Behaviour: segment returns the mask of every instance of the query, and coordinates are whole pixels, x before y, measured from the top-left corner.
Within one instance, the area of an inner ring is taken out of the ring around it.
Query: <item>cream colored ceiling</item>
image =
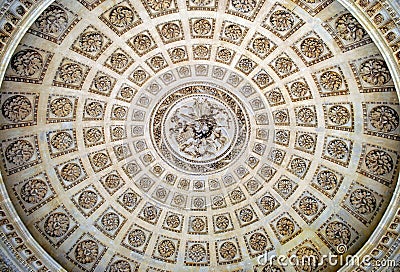
[[[337,253],[339,244],[346,244],[346,254],[354,254],[364,245],[383,215],[396,185],[398,173],[399,107],[396,91],[388,68],[375,44],[354,17],[336,1],[221,1],[213,0],[91,1],[55,1],[44,11],[30,28],[13,55],[3,82],[0,102],[2,173],[11,200],[26,227],[45,250],[67,270],[86,271],[174,271],[236,271],[270,271],[257,264],[257,256],[263,253],[303,256]],[[324,265],[315,269],[334,271],[340,268]],[[310,271],[314,269],[297,266],[298,270]],[[186,130],[181,129],[184,122],[190,123]],[[200,124],[207,130],[196,128]]]

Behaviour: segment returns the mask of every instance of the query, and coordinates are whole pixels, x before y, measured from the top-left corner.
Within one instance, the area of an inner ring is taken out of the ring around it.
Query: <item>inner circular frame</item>
[[[173,168],[188,174],[195,175],[213,174],[225,169],[240,157],[246,148],[249,140],[251,131],[250,126],[249,116],[244,105],[237,96],[220,86],[214,84],[202,82],[194,82],[178,86],[163,96],[154,108],[151,114],[149,132],[152,143],[160,156]],[[236,118],[233,140],[231,142],[231,146],[214,158],[209,158],[203,161],[191,159],[178,153],[178,150],[170,151],[174,148],[170,145],[170,140],[166,139],[167,135],[165,130],[166,124],[166,118],[170,117],[170,112],[175,109],[175,106],[185,99],[196,97],[210,98],[224,105]]]

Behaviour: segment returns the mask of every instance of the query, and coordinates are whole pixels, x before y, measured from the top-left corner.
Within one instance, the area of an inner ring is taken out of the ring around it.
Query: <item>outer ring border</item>
[[[366,30],[381,53],[387,64],[393,78],[398,97],[400,97],[400,66],[391,49],[383,35],[372,22],[370,16],[353,0],[336,0],[341,4],[355,17]],[[63,267],[52,258],[38,243],[29,232],[18,215],[9,197],[3,180],[0,173],[0,204],[4,207],[10,218],[14,219],[13,225],[23,236],[26,246],[33,251],[34,255],[51,271],[66,271]],[[0,86],[3,81],[8,64],[16,48],[23,37],[36,19],[54,0],[41,0],[36,3],[28,10],[5,46],[3,53],[0,56]],[[360,259],[369,254],[379,244],[380,240],[385,234],[389,226],[397,215],[400,205],[400,176],[387,209],[378,225],[365,244],[356,254]],[[9,250],[3,253],[7,259],[9,259],[15,267],[22,271],[34,271],[32,266],[24,260],[18,256],[18,252],[7,241],[4,234],[0,231],[0,248],[8,248]],[[395,16],[400,17],[400,7],[396,6],[390,6],[389,1],[381,0],[384,2],[383,8],[390,8],[395,14]],[[354,271],[354,266],[346,264],[338,271]],[[388,256],[387,253],[384,258],[388,258],[396,254],[396,252]],[[399,236],[395,242],[395,244],[400,242]],[[2,0],[0,4],[4,5],[6,1]],[[397,254],[400,250],[398,247]],[[397,26],[399,29],[398,21]]]

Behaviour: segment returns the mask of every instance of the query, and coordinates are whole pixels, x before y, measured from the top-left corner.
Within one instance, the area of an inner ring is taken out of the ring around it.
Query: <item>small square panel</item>
[[[95,8],[103,2],[106,0],[78,0],[83,6],[89,10],[93,10]]]
[[[71,197],[72,202],[73,202],[81,213],[87,218],[92,214],[104,203],[104,199],[99,192],[94,186],[95,185],[88,185],[77,193]]]
[[[359,91],[363,93],[376,92],[391,92],[395,91],[395,88],[393,80],[390,74],[389,69],[385,61],[381,55],[373,55],[365,58],[355,60],[350,62],[353,73],[356,78],[357,83]],[[375,67],[380,67],[377,71]]]
[[[190,266],[206,266],[210,264],[210,255],[209,242],[201,241],[188,241],[186,242],[185,257],[185,262],[184,260],[185,265]]]
[[[194,211],[205,211],[207,208],[207,201],[205,196],[196,196],[191,198],[191,210]]]
[[[205,2],[201,1],[193,0],[186,0],[186,4],[187,8],[189,11],[194,10],[213,11],[214,11],[217,9],[219,0],[210,0]]]
[[[122,74],[132,65],[134,61],[132,58],[127,52],[120,48],[117,48],[107,59],[104,63],[104,66],[108,68],[121,75]]]
[[[243,179],[244,178],[250,173],[248,169],[244,166],[241,166],[237,167],[234,171],[236,175],[239,179]]]
[[[336,194],[343,180],[344,176],[340,173],[334,170],[323,165],[319,165],[314,175],[311,185],[318,190],[328,197],[332,199]]]
[[[130,103],[137,93],[137,90],[125,83],[123,83],[118,92],[116,98],[123,101]]]
[[[303,9],[308,12],[311,16],[314,16],[327,7],[335,0],[327,0],[315,1],[299,0],[295,0],[292,2],[294,2],[298,5]]]
[[[128,79],[140,87],[148,80],[150,76],[149,73],[140,66],[137,66],[134,71],[129,75]]]
[[[292,206],[292,207],[302,218],[306,223],[310,225],[311,224],[319,217],[326,207],[326,205],[319,200],[316,196],[307,191],[306,191],[302,193],[302,194],[296,201]]]
[[[146,229],[136,224],[132,224],[132,225],[126,233],[121,244],[122,246],[139,254],[143,255],[147,248],[149,244],[150,238],[151,238],[153,233]]]
[[[138,188],[144,192],[148,192],[153,186],[155,183],[155,181],[147,175],[146,174],[138,178],[134,179],[134,182]]]
[[[288,109],[285,108],[285,109],[276,110],[272,112],[273,117],[274,121],[274,124],[278,126],[288,126],[290,123],[290,118]]]
[[[99,126],[96,126],[92,127],[84,127],[82,133],[83,131],[83,135],[85,146],[88,147],[99,145],[105,143],[104,128],[105,127]]]
[[[228,173],[229,174],[227,174],[223,176],[222,177],[222,181],[225,186],[228,187],[236,183],[236,181],[234,177],[232,176],[234,175],[232,175]]]
[[[88,155],[89,161],[94,171],[95,172],[99,172],[111,166],[112,162],[110,158],[107,150],[101,150],[99,151],[93,152]]]
[[[208,220],[206,216],[190,216],[188,222],[188,234],[194,234],[198,235],[203,234],[208,234]]]
[[[271,148],[270,152],[268,154],[267,159],[274,163],[278,165],[281,165],[283,161],[284,160],[286,155],[286,151],[283,150],[278,148]]]
[[[256,32],[249,43],[247,47],[247,50],[258,56],[259,58],[264,59],[270,54],[277,48],[277,46],[274,42],[269,39],[264,35],[258,32]]]
[[[349,94],[349,90],[347,81],[340,66],[331,66],[333,67],[328,67],[321,70],[317,72],[312,74],[315,83],[316,83],[320,96],[323,97],[341,95],[345,95]]]
[[[337,214],[332,214],[326,221],[318,230],[317,234],[328,246],[332,251],[337,253],[342,254],[345,252],[338,252],[339,246],[345,245],[347,250],[357,241],[360,236],[358,232],[345,220]]]
[[[168,66],[168,65],[164,57],[161,53],[160,53],[151,57],[146,60],[147,65],[152,69],[154,73],[156,73]]]
[[[215,19],[213,18],[190,18],[189,22],[190,24],[191,36],[193,39],[200,38],[205,38],[212,39],[214,34],[215,26]]]
[[[152,257],[161,261],[169,263],[176,263],[179,248],[180,240],[178,239],[173,238],[161,235],[157,238],[157,241],[152,254]]]
[[[179,233],[183,232],[182,231],[183,226],[184,222],[184,217],[182,214],[174,213],[170,211],[168,211],[164,219],[162,228],[167,230]]]
[[[19,45],[15,51],[16,52],[12,57],[10,63],[7,68],[5,73],[4,80],[7,81],[25,82],[26,83],[41,84],[44,78],[49,64],[53,56],[53,54],[45,50],[25,45]]]
[[[293,239],[295,237],[300,234],[302,230],[293,218],[286,212],[283,213],[276,217],[271,221],[270,225],[279,241],[282,245]]]
[[[273,178],[277,171],[275,168],[267,164],[263,164],[256,173],[266,182],[268,182]]]
[[[307,33],[294,43],[291,47],[307,66],[311,66],[315,64],[330,58],[334,56],[331,51],[328,47],[316,32],[312,31]]]
[[[92,120],[90,121],[99,120],[103,120],[105,116],[105,112],[107,104],[106,102],[100,100],[89,98],[87,98],[85,102],[83,114],[83,120]]]
[[[229,75],[228,80],[227,78],[227,83],[232,86],[234,87],[238,87],[239,84],[243,81],[243,77],[237,74],[238,73],[231,72]]]
[[[218,62],[224,63],[229,65],[232,61],[234,56],[235,56],[236,52],[230,49],[221,46],[217,48],[216,53],[215,60]]]
[[[132,152],[129,145],[127,144],[120,144],[122,145],[117,145],[113,146],[113,150],[116,157],[118,161],[121,161],[126,159],[132,156]]]
[[[286,103],[284,97],[280,88],[273,88],[273,89],[266,91],[264,94],[270,106],[271,107],[272,107],[284,104]]]
[[[257,63],[252,60],[248,57],[244,55],[242,55],[235,65],[235,68],[239,70],[245,74],[248,75],[257,67]]]
[[[227,238],[229,239],[218,240],[215,242],[215,246],[217,254],[217,261],[219,265],[223,265],[240,262],[242,258],[241,248],[238,242],[237,238]]]
[[[76,133],[75,129],[68,129],[66,130],[50,131],[46,133],[46,136],[49,149],[50,156],[53,158],[56,157],[73,152],[78,150],[78,149],[76,141]]]
[[[97,60],[104,51],[111,45],[112,41],[106,36],[94,27],[95,26],[90,25],[84,29],[84,30],[79,36],[73,43],[70,49],[80,54],[93,60]]]
[[[68,122],[75,121],[76,115],[76,111],[78,103],[78,98],[76,97],[60,95],[49,95],[47,113],[46,118],[46,122],[49,123],[64,122]]]
[[[177,71],[180,78],[187,78],[191,76],[192,74],[191,66],[184,66],[174,69]]]
[[[232,43],[232,44],[239,45],[241,44],[249,29],[246,27],[230,21],[224,21],[222,25],[222,27],[220,35],[220,40]]]
[[[110,128],[110,137],[112,142],[122,140],[127,138],[127,134],[125,126],[117,125],[111,125]],[[115,151],[115,148],[114,149]]]
[[[69,213],[64,205],[60,205],[48,213],[34,224],[36,229],[42,234],[51,245],[57,248],[79,227],[79,225],[75,218]]]
[[[104,12],[98,17],[119,36],[120,36],[128,31],[133,28],[142,23],[142,21],[138,14],[130,2],[126,0],[120,2]]]
[[[158,185],[152,194],[152,197],[157,200],[163,203],[165,203],[170,193],[170,190],[161,185]]]
[[[357,182],[353,182],[347,192],[341,203],[341,206],[360,221],[367,226],[371,224],[378,212],[380,210],[384,200],[384,196],[365,186]]]
[[[318,122],[316,108],[313,104],[312,106],[305,106],[295,107],[294,109],[295,113],[296,123],[297,126],[310,127],[316,127],[318,126]]]
[[[273,188],[283,199],[287,200],[295,191],[298,187],[298,184],[291,179],[284,175],[279,178],[279,180],[274,184]]]
[[[178,12],[179,10],[176,0],[167,1],[163,2],[155,1],[149,1],[141,0],[141,1],[143,5],[146,9],[149,14],[150,18],[154,18],[165,15]]]
[[[399,141],[400,139],[400,135],[399,116],[400,108],[398,103],[376,102],[369,102],[365,103],[362,103],[363,110],[364,126],[364,133],[370,135],[391,139]],[[384,122],[381,120],[386,120]]]
[[[137,272],[139,268],[140,264],[137,262],[127,258],[121,255],[117,254],[115,254],[110,261],[106,269],[106,271],[117,271],[122,268],[125,269],[125,268],[129,270],[127,271],[133,272]]]
[[[173,206],[181,209],[186,207],[187,201],[187,196],[183,195],[184,194],[175,193],[173,197],[172,196],[171,205]]]
[[[249,156],[246,160],[245,162],[247,166],[248,166],[252,169],[256,168],[260,161],[259,159],[254,156]]]
[[[83,167],[81,159],[77,158],[64,162],[56,166],[55,165],[55,170],[60,182],[65,190],[67,190],[71,188],[77,184],[88,178],[88,176],[84,167]]]
[[[133,212],[141,201],[142,199],[142,197],[132,189],[130,188],[129,188],[126,190],[118,197],[117,202],[129,212]]]
[[[28,32],[34,35],[48,40],[57,44],[61,44],[65,38],[74,27],[80,20],[78,16],[66,7],[55,1],[45,9],[31,26],[28,30]],[[51,24],[47,23],[49,18],[55,15],[52,14],[58,14],[59,16],[55,22],[60,22],[55,24]]]
[[[242,2],[232,1],[228,1],[226,5],[226,13],[230,14],[246,19],[250,21],[254,21],[255,18],[258,14],[265,1],[266,0],[261,0],[257,1]]]
[[[174,42],[179,41],[184,39],[184,35],[182,23],[180,20],[176,20],[172,21],[157,25],[156,28],[164,44],[168,44]]]
[[[354,131],[354,120],[353,103],[329,103],[329,104],[323,104],[325,123],[327,128],[330,129],[349,131]]]
[[[102,257],[107,249],[104,245],[90,234],[88,233],[84,233],[69,251],[67,254],[67,259],[68,259],[84,271],[93,271],[102,258]]]
[[[238,219],[238,221],[241,227],[249,225],[259,220],[259,219],[252,206],[251,205],[247,205],[242,208],[235,210],[235,213]]]
[[[128,107],[127,107],[120,105],[117,104],[113,104],[111,111],[111,120],[116,120],[123,121],[127,120]]]
[[[14,138],[1,141],[0,148],[1,146],[1,153],[4,167],[6,168],[8,175],[10,175],[33,166],[38,164],[42,162],[41,157],[39,151],[38,142],[38,138],[35,134],[22,137]]]
[[[209,179],[208,182],[209,187],[210,191],[212,191],[217,190],[221,188],[221,183],[219,179],[212,178],[214,179]]]
[[[259,181],[255,178],[250,178],[249,180],[244,183],[244,187],[245,187],[249,194],[249,195],[253,195],[257,193],[258,191],[262,189],[262,185],[260,181]]]
[[[272,212],[280,206],[280,203],[268,192],[266,192],[266,193],[257,199],[256,204],[257,202],[257,205],[263,214],[266,216]]]
[[[151,224],[156,225],[158,221],[162,211],[162,209],[148,202],[147,202],[141,210],[138,216],[141,219],[146,222]]]
[[[295,247],[287,253],[288,258],[294,261],[294,267],[296,271],[303,271],[307,270],[314,271],[326,271],[327,264],[328,262],[323,257],[320,252],[319,247],[315,245],[312,241],[307,239],[300,244]],[[301,261],[303,260],[309,260],[307,261]]]
[[[287,167],[287,170],[294,175],[302,179],[305,177],[311,164],[311,161],[309,160],[296,155],[292,155],[289,163]]]
[[[271,9],[263,21],[262,26],[272,32],[277,36],[283,40],[286,40],[290,36],[306,22],[300,19],[297,15],[291,12],[291,11],[280,4],[276,3]]]
[[[107,236],[111,238],[112,239],[114,239],[125,223],[127,219],[120,213],[112,207],[110,206],[101,214],[99,218],[95,221],[94,226]]]
[[[56,196],[55,190],[49,181],[48,176],[45,172],[41,172],[25,180],[19,182],[13,185],[12,189],[14,193],[17,198],[20,205],[26,214],[30,214],[55,198]]]
[[[246,243],[247,250],[251,258],[264,254],[269,251],[270,251],[274,248],[268,235],[267,234],[266,230],[263,228],[258,228],[258,229],[248,232],[244,235],[244,239]]]
[[[325,141],[324,145],[323,158],[330,161],[343,166],[347,166],[349,164],[353,147],[353,143],[352,141],[348,139],[331,136],[327,135],[329,136],[325,136]]]
[[[295,149],[312,154],[314,154],[317,143],[317,139],[318,137],[316,133],[308,132],[298,131],[296,132]]]
[[[211,45],[205,44],[196,44],[192,46],[193,58],[195,60],[206,60],[210,59],[211,53]]]
[[[57,68],[56,75],[53,81],[53,86],[62,87],[78,90],[80,90],[83,84],[90,69],[87,65],[81,63],[68,58],[64,58],[60,63],[59,67]]]
[[[362,151],[357,171],[358,172],[376,181],[389,187],[392,187],[396,180],[398,160],[399,154],[395,151],[387,149],[374,145],[367,144],[363,144]]]
[[[278,76],[281,79],[285,78],[291,75],[300,71],[298,67],[292,59],[285,53],[281,53],[268,64],[272,69]]]
[[[140,56],[142,56],[153,50],[158,47],[156,43],[155,43],[154,39],[148,30],[146,30],[137,34],[127,41],[127,44]]]
[[[288,130],[280,129],[276,129],[274,132],[274,143],[279,144],[284,146],[288,146],[289,145],[290,137],[290,131]]]
[[[268,141],[269,137],[269,131],[265,129],[261,129],[259,128],[257,129],[256,130],[256,139],[264,141]]]
[[[172,62],[175,63],[183,62],[188,60],[188,55],[186,46],[179,46],[169,49],[168,48],[168,53]]]
[[[225,196],[222,194],[218,195],[215,195],[210,197],[211,205],[211,207],[213,210],[220,209],[227,207],[226,200],[225,201]]]
[[[32,126],[37,124],[37,111],[39,98],[39,94],[29,93],[20,93],[0,92],[0,106],[1,110],[0,121],[0,127],[2,130],[6,129],[22,127],[28,126]],[[14,107],[18,107],[17,111]]]
[[[252,78],[252,80],[256,83],[259,88],[264,89],[274,83],[274,81],[268,73],[263,69],[262,69],[256,73]]]
[[[120,189],[125,183],[125,182],[120,175],[116,170],[114,170],[100,178],[100,182],[103,186],[106,191],[111,195],[115,195],[113,194]]]
[[[333,36],[335,41],[339,46],[343,53],[357,48],[363,46],[372,42],[372,41],[366,30],[365,30],[353,15],[346,10],[337,14],[336,14],[328,19],[322,24],[327,31]],[[349,27],[351,23],[352,27],[350,29]]]
[[[290,99],[291,97],[292,102],[296,102],[298,101],[311,99],[313,98],[311,90],[309,85],[304,77],[288,82],[285,86],[289,93]]]
[[[228,195],[232,204],[236,204],[241,202],[245,200],[247,198],[240,187],[236,187],[236,188],[229,192],[228,191]]]
[[[232,221],[231,216],[228,212],[226,213],[225,213],[213,215],[213,224],[214,232],[217,233],[221,233],[230,231],[234,229],[234,227]]]

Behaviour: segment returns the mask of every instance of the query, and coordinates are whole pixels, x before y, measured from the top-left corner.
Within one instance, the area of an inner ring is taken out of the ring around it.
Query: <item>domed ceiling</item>
[[[328,253],[343,255],[356,254],[366,243],[385,213],[397,184],[400,136],[398,95],[389,67],[377,46],[357,19],[337,1],[323,0],[266,1],[262,0],[157,0],[129,1],[57,0],[49,5],[33,22],[15,50],[5,72],[0,95],[1,169],[9,200],[32,237],[54,261],[68,271],[335,271],[345,264],[333,266],[324,261],[285,267],[275,263],[265,266],[258,263],[262,254],[302,257],[313,256],[318,260]]]

